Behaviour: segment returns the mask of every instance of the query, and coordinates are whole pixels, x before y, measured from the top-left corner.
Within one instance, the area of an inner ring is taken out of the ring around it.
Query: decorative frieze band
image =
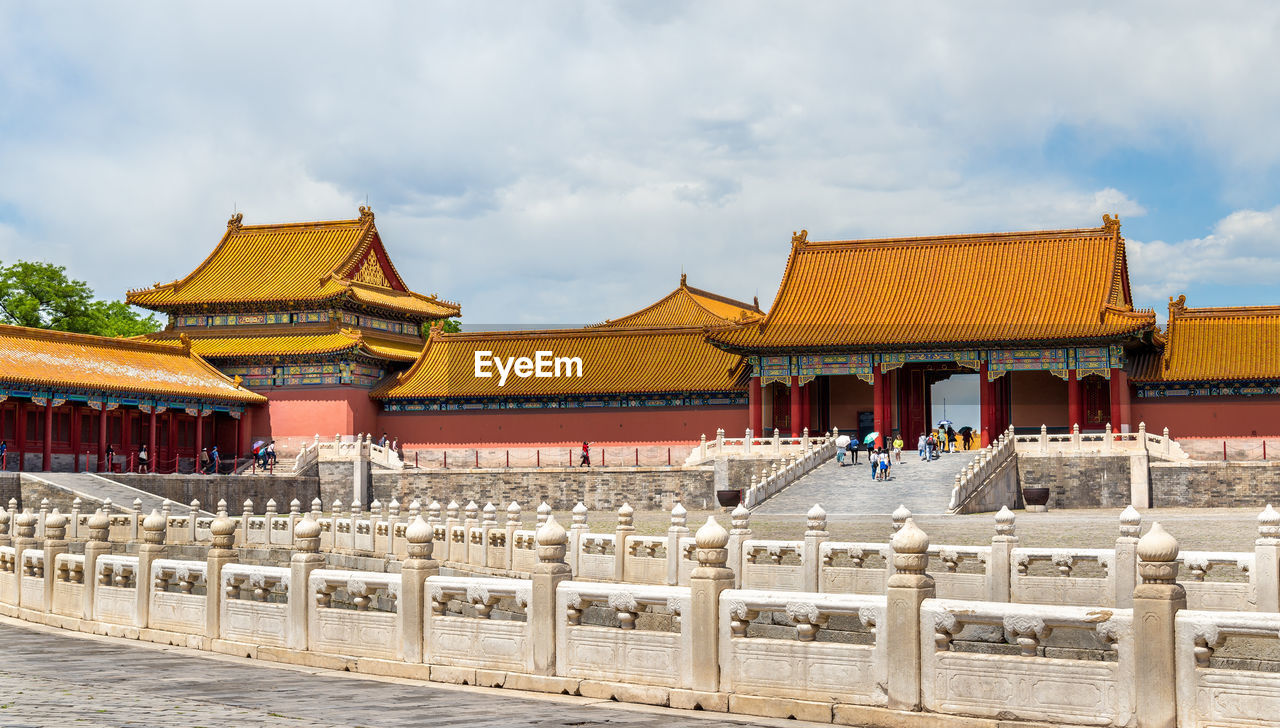
[[[1095,375],[1109,379],[1112,369],[1124,367],[1124,349],[1118,345],[1097,347],[1032,348],[1004,350],[954,350],[864,353],[813,354],[749,357],[754,377],[759,377],[761,387],[773,382],[789,384],[791,376],[799,376],[809,381],[818,376],[854,375],[870,383],[874,381],[874,371],[888,372],[908,364],[953,364],[976,371],[981,370],[983,362],[987,363],[989,380],[994,381],[1010,371],[1047,371],[1066,380],[1072,370],[1080,377]]]

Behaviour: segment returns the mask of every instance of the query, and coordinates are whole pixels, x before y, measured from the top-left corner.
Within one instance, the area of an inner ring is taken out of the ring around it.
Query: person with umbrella
[[[970,450],[973,430],[971,426],[965,425],[959,431],[963,445],[964,450]]]
[[[842,467],[846,465],[845,461],[846,449],[852,439],[845,435],[841,435],[835,439],[836,451],[836,457],[838,464]]]
[[[876,478],[879,464],[877,455],[872,445],[879,436],[879,433],[873,431],[864,438],[864,444],[866,444],[868,449],[868,459],[871,466],[871,476],[874,481]]]

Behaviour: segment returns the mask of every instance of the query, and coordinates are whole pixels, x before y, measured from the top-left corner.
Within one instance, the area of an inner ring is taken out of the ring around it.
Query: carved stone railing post
[[[138,547],[135,596],[136,594],[136,625],[140,628],[147,628],[149,623],[150,595],[154,586],[151,578],[151,565],[154,560],[164,558],[167,520],[154,508],[142,523],[144,542]]]
[[[13,514],[10,509],[0,508],[0,546],[8,546],[12,545],[12,538],[10,531],[12,524]]]
[[[507,516],[505,527],[505,562],[509,570],[514,569],[514,532],[519,529],[521,524],[522,509],[516,501],[512,501],[506,508]]]
[[[821,544],[828,539],[830,534],[826,529],[827,523],[827,514],[820,504],[816,504],[806,513],[807,528],[804,534],[804,545],[801,557],[803,573],[803,591],[810,592],[820,592],[820,569],[821,559],[819,555]]]
[[[1043,424],[1041,425],[1039,439],[1039,449],[1040,453],[1044,454],[1048,452],[1049,440],[1047,430],[1047,425]]]
[[[13,541],[15,561],[15,574],[19,575],[17,580],[18,592],[16,602],[20,607],[31,608],[22,597],[21,580],[20,576],[23,572],[23,553],[29,549],[34,550],[40,546],[40,541],[36,538],[39,515],[28,508],[14,518],[16,529],[16,535]]]
[[[722,591],[733,588],[734,572],[727,568],[729,533],[711,516],[707,521],[695,534],[698,565],[692,572],[690,580],[690,596],[692,608],[690,619],[692,671],[692,686],[694,690],[712,692],[719,690],[719,598]]]
[[[904,504],[900,504],[898,508],[893,511],[891,515],[892,523],[892,530],[890,534],[890,551],[892,551],[892,537],[900,531],[911,517],[911,512],[906,508]],[[885,555],[885,563],[886,577],[891,576],[895,571],[895,562],[891,555]]]
[[[752,447],[754,436],[754,434],[751,428],[747,428],[745,431],[743,454],[748,456],[752,451]],[[723,453],[717,453],[718,456]]]
[[[288,599],[289,627],[287,647],[297,650],[306,650],[308,642],[310,605],[309,578],[312,571],[324,566],[324,557],[319,554],[321,526],[312,513],[308,513],[293,529],[293,544],[294,552],[290,560],[290,575]],[[208,594],[221,589],[221,584],[209,581]]]
[[[567,562],[573,574],[579,574],[581,549],[584,536],[589,530],[588,519],[588,510],[584,503],[578,502],[572,510],[571,524],[568,534],[568,541]],[[538,529],[543,525],[544,519],[539,518]]]
[[[887,708],[901,710],[919,710],[921,703],[921,632],[920,605],[926,599],[933,598],[935,594],[934,580],[927,574],[929,538],[909,517],[891,540],[895,572],[888,580],[886,590],[886,620],[884,636],[888,661]]]
[[[189,543],[197,543],[197,522],[201,505],[199,500],[194,499],[189,503],[187,534],[187,539]],[[85,572],[89,574],[94,572]]]
[[[110,517],[106,509],[100,508],[87,520],[88,540],[85,545],[83,574],[84,574],[82,614],[87,621],[95,618],[93,609],[94,601],[94,594],[97,583],[95,576],[97,572],[96,564],[99,557],[112,551],[109,539]]]
[[[545,524],[552,514],[552,507],[544,501],[538,505],[536,512],[536,529],[540,528]]]
[[[406,531],[408,557],[403,563],[401,573],[401,594],[398,604],[401,627],[403,659],[408,662],[417,663],[422,662],[425,638],[426,579],[439,574],[439,563],[433,559],[432,529],[419,514],[409,525]]]
[[[1177,582],[1179,543],[1156,522],[1137,543],[1138,567],[1142,582],[1134,589],[1133,602],[1134,658],[1137,666],[1136,715],[1139,728],[1175,728],[1177,721],[1175,658],[1175,618],[1178,611],[1186,608],[1186,592]]]
[[[83,508],[83,502],[79,496],[73,499],[70,515],[67,524],[67,529],[65,537],[69,540],[82,538],[83,536],[80,530],[80,518]]]
[[[556,612],[557,586],[572,577],[569,567],[564,561],[568,539],[566,531],[551,515],[537,531],[535,537],[539,562],[533,567],[531,597],[528,605],[527,618],[532,625],[533,670],[536,675],[552,675],[556,672],[555,650],[559,618]]]
[[[750,539],[753,535],[749,524],[750,512],[740,503],[730,514],[731,526],[727,547],[728,557],[727,566],[734,572],[734,588],[741,588],[742,560],[742,545],[744,541]]]
[[[67,517],[63,515],[55,508],[45,521],[44,559],[44,591],[43,604],[46,612],[52,612],[54,585],[56,581],[56,556],[68,552],[68,543],[66,539]]]
[[[992,539],[990,556],[987,565],[987,597],[989,601],[1006,603],[1011,601],[1011,584],[1012,550],[1018,546],[1019,541],[1015,529],[1015,514],[1003,505],[995,517],[996,532]]]
[[[628,503],[624,503],[617,512],[618,519],[615,531],[615,566],[614,577],[616,582],[626,582],[625,568],[626,562],[626,555],[628,546],[627,541],[630,536],[634,534],[633,517],[634,511]]]
[[[132,504],[131,511],[131,530],[130,541],[137,542],[141,540],[141,524],[143,517],[141,512],[142,502],[140,498],[135,498]]]
[[[681,552],[680,545],[680,540],[688,536],[689,532],[687,525],[687,511],[682,504],[677,502],[671,510],[670,519],[670,524],[667,534],[666,554],[667,566],[666,582],[669,586],[678,584]]]
[[[241,529],[240,540],[241,547],[246,547],[250,543],[249,536],[249,529],[251,518],[254,512],[254,505],[252,499],[246,499],[243,504],[240,525]]]
[[[1130,504],[1125,508],[1120,517],[1119,535],[1115,545],[1115,557],[1110,577],[1114,585],[1114,607],[1119,608],[1131,608],[1133,604],[1133,594],[1137,581],[1137,548],[1141,526],[1141,514]]]
[[[700,437],[699,448],[699,460],[705,460],[707,457],[707,442],[705,433],[702,433]]]
[[[718,428],[716,434],[716,452],[718,456],[724,453],[724,432],[723,428]]]
[[[497,507],[491,502],[487,502],[481,512],[481,555],[482,563],[473,565],[484,567],[488,566],[489,562],[490,536],[491,531],[497,530],[499,527],[497,520]],[[470,549],[468,549],[468,557],[470,554]]]
[[[1256,612],[1280,612],[1280,514],[1269,503],[1257,518],[1258,524],[1258,537],[1255,542],[1254,579],[1257,591]]]
[[[220,627],[221,605],[225,597],[222,590],[221,570],[225,564],[237,562],[238,554],[234,547],[236,528],[235,522],[228,516],[223,506],[210,526],[212,543],[206,557],[206,636],[213,639],[220,638]],[[305,584],[301,587],[305,592]]]

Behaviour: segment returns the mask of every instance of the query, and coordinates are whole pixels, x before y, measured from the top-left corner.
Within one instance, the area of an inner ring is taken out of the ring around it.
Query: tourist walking
[[[581,464],[582,467],[588,467],[591,465],[590,458],[590,444],[585,441],[582,443]]]
[[[277,461],[277,457],[275,452],[274,441],[271,441],[267,446],[265,450],[264,461],[264,467],[274,466]]]
[[[946,429],[946,434],[950,450],[949,451],[955,453],[957,450],[956,446],[957,442],[957,434],[954,428],[949,424]]]
[[[208,475],[209,470],[210,457],[207,448],[202,448],[199,457],[199,472]]]
[[[918,438],[917,446],[919,457],[922,461],[927,460],[928,455],[927,452],[927,439],[925,434],[921,433]]]
[[[145,473],[149,472],[149,453],[146,445],[144,443],[140,449],[137,458],[138,462],[137,473]]]
[[[211,464],[211,474],[218,474],[220,465],[220,455],[216,444],[212,449],[210,454]]]
[[[851,464],[859,464],[859,455],[860,445],[859,441],[855,439],[851,439],[848,449],[851,456]]]
[[[901,463],[901,454],[904,443],[900,433],[894,436],[893,447],[894,458],[896,462]]]
[[[7,441],[3,440],[0,440],[0,470],[7,469]]]
[[[879,467],[879,462],[878,455],[875,449],[872,445],[868,444],[868,461],[870,465],[872,481],[877,479]]]

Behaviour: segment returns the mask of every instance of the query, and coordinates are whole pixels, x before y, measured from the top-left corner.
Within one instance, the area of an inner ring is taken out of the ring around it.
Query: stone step
[[[144,514],[162,508],[165,499],[152,493],[120,483],[103,476],[87,473],[42,472],[37,474],[24,472],[21,476],[24,481],[35,481],[46,486],[66,491],[81,499],[84,505],[83,510],[90,510],[102,505],[109,499],[114,511],[131,512],[135,500],[141,500],[141,510]],[[185,512],[186,504],[174,504],[175,508]],[[38,504],[29,504],[34,511]]]

